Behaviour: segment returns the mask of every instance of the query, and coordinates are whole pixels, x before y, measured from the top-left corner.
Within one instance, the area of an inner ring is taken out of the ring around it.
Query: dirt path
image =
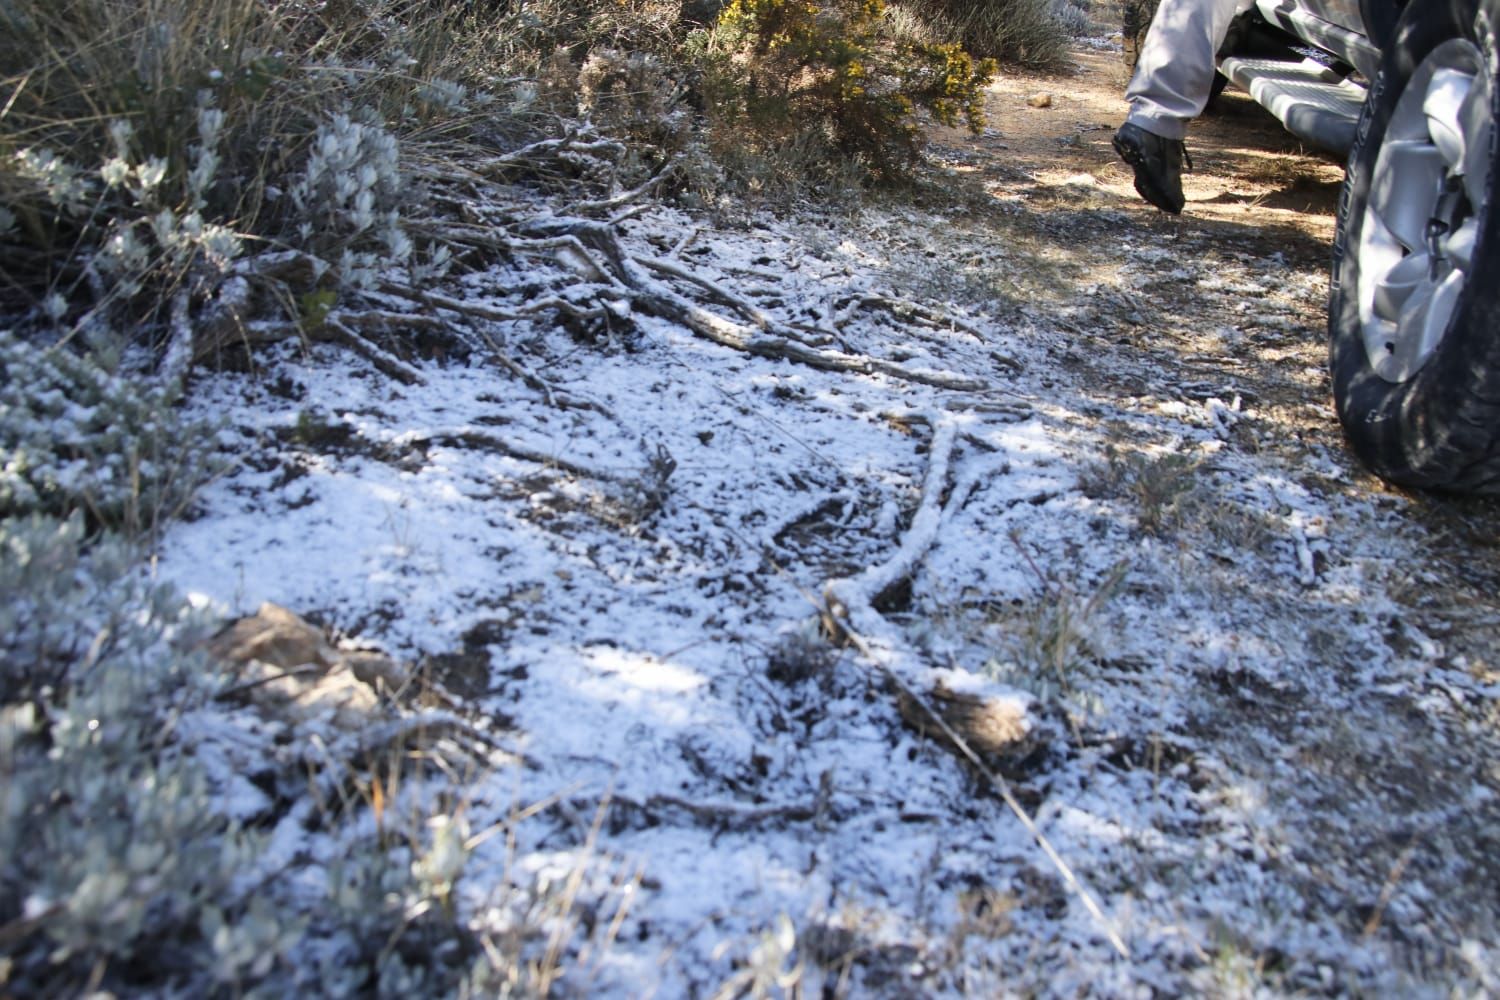
[[[1273,451],[1293,465],[1304,443],[1321,449],[1340,440],[1325,373],[1327,273],[1344,170],[1336,158],[1305,147],[1244,93],[1230,86],[1194,125],[1187,144],[1194,168],[1183,178],[1188,207],[1179,219],[1158,212],[1134,194],[1130,169],[1114,154],[1110,140],[1126,109],[1122,95],[1129,76],[1119,51],[1080,49],[1071,73],[1043,74],[1007,71],[991,86],[988,129],[978,139],[955,130],[937,130],[937,153],[960,178],[977,178],[986,197],[967,199],[960,215],[999,229],[998,283],[1017,313],[1076,335],[1077,351],[1063,350],[1064,365],[1095,371],[1100,390],[1128,396],[1148,387],[1174,386],[1190,395],[1209,386],[1233,389],[1255,405],[1257,428],[1242,428],[1256,448]],[[1333,456],[1361,496],[1385,497],[1458,548],[1434,550],[1435,560],[1453,559],[1451,580],[1478,582],[1480,592],[1455,595],[1458,601],[1489,598],[1500,573],[1500,506],[1491,501],[1405,494],[1368,475],[1349,455],[1335,451]],[[1245,280],[1245,263],[1271,261],[1281,270],[1268,281]],[[1190,278],[1185,268],[1213,271],[1218,263],[1222,274]]]
[[[1117,51],[1081,51],[1073,74],[1004,74],[991,89],[989,130],[978,140],[947,132],[937,140],[949,169],[977,180],[990,204],[972,197],[955,215],[1004,232],[991,245],[1017,318],[1057,338],[1048,354],[1100,399],[1109,449],[1180,448],[1174,433],[1152,433],[1135,416],[1179,413],[1196,401],[1228,400],[1233,413],[1223,449],[1247,460],[1233,475],[1285,476],[1341,511],[1313,529],[1334,548],[1306,555],[1302,592],[1234,573],[1198,584],[1234,591],[1224,629],[1229,639],[1304,663],[1275,677],[1241,666],[1209,678],[1190,722],[1168,741],[1193,770],[1214,760],[1202,780],[1226,800],[1253,797],[1255,857],[1289,895],[1266,889],[1259,928],[1223,927],[1228,950],[1256,953],[1243,977],[1215,978],[1217,988],[1307,989],[1315,984],[1275,971],[1297,950],[1281,937],[1295,923],[1303,934],[1351,935],[1360,949],[1386,938],[1417,977],[1402,988],[1418,991],[1463,975],[1464,936],[1493,941],[1500,828],[1496,646],[1500,639],[1500,514],[1492,501],[1407,495],[1368,475],[1344,450],[1328,396],[1324,334],[1327,267],[1343,173],[1340,163],[1301,148],[1266,112],[1231,87],[1190,132],[1186,213],[1176,220],[1142,203],[1110,145],[1128,76]],[[1168,534],[1180,549],[1214,553],[1228,566],[1258,542],[1214,520],[1232,504],[1177,520]],[[1385,593],[1363,613],[1337,605],[1369,598],[1356,587],[1340,598],[1309,583],[1359,559],[1384,563]],[[1362,990],[1344,975],[1361,964],[1351,951],[1347,967],[1324,968],[1323,990]],[[1371,663],[1408,656],[1421,666],[1382,684]],[[1138,501],[1157,488],[1138,479],[1128,485]],[[1221,479],[1206,490],[1230,497],[1237,488]],[[1354,633],[1373,622],[1376,643]]]
[[[1307,150],[1243,93],[1232,87],[1213,102],[1205,116],[1194,124],[1188,145],[1193,167],[1184,177],[1188,206],[1185,225],[1219,233],[1229,241],[1238,227],[1297,232],[1314,241],[1331,241],[1342,168],[1335,160]],[[1122,96],[1129,76],[1118,51],[1076,51],[1076,71],[1061,76],[1004,72],[990,90],[990,133],[976,143],[978,149],[1029,174],[1040,188],[1094,187],[1102,198],[1120,202],[1120,208],[1150,218],[1158,214],[1134,195],[1130,172],[1111,149],[1111,138],[1126,109]]]

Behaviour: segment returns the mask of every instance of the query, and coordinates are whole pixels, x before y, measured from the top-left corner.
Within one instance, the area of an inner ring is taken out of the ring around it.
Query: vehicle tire
[[[1329,313],[1330,359],[1334,403],[1352,449],[1375,473],[1399,485],[1467,492],[1500,492],[1500,231],[1500,217],[1492,211],[1496,158],[1500,0],[1426,0],[1408,6],[1370,90],[1359,125],[1340,205]]]

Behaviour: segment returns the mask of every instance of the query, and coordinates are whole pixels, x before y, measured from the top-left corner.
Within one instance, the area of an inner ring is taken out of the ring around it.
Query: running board
[[[1278,118],[1290,132],[1309,144],[1342,157],[1347,155],[1354,142],[1357,123],[1366,92],[1364,87],[1310,59],[1299,63],[1272,59],[1229,57],[1220,62],[1220,71]]]

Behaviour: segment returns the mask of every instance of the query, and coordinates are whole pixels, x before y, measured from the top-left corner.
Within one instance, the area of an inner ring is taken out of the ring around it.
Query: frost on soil
[[[687,996],[794,979],[873,995],[1229,991],[1403,993],[1494,987],[1496,792],[1493,549],[1468,581],[1453,582],[1429,518],[1353,470],[1327,426],[1288,447],[1284,406],[1322,406],[1296,354],[1316,354],[1319,272],[1271,252],[1132,253],[1054,310],[921,293],[1019,266],[998,241],[976,259],[955,252],[954,221],[913,212],[722,231],[660,207],[621,225],[621,246],[696,308],[789,333],[808,351],[879,360],[867,370],[836,370],[723,346],[621,299],[586,324],[539,316],[491,324],[489,337],[552,387],[522,384],[481,349],[420,364],[421,381],[403,385],[329,345],[261,351],[254,374],[219,373],[193,386],[191,411],[224,420],[223,443],[243,460],[201,497],[201,516],[168,534],[159,573],[225,615],[275,601],[423,667],[468,723],[514,751],[514,763],[460,776],[464,829],[506,832],[474,839],[454,889],[460,913],[483,914],[498,885],[566,881],[611,932],[575,974],[579,990]],[[903,719],[892,676],[919,685],[935,671],[1027,704],[1036,734],[1026,753],[988,763],[1103,912],[1096,917],[988,780]],[[1187,285],[1216,319],[1185,360],[1174,337],[1131,342],[1159,287]],[[504,311],[566,280],[566,259],[555,274],[494,269],[468,275],[448,294]],[[868,642],[836,644],[825,630],[851,592],[861,598],[845,623]],[[1235,356],[1266,361],[1265,378],[1224,376]],[[1252,316],[1233,309],[1258,292]]]

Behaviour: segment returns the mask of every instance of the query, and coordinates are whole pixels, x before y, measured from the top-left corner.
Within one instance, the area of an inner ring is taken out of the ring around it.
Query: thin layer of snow
[[[912,226],[910,219],[875,219],[841,233],[769,223],[751,231],[698,233],[685,262],[700,273],[741,287],[781,321],[830,326],[843,308],[842,348],[987,380],[991,394],[957,394],[880,376],[833,374],[733,352],[643,315],[629,344],[577,342],[544,320],[506,330],[508,344],[546,378],[612,413],[554,408],[476,352],[468,363],[423,364],[423,386],[398,386],[330,347],[264,351],[258,375],[219,373],[194,385],[192,410],[221,418],[246,462],[204,491],[200,517],[171,529],[158,566],[163,577],[229,616],[274,600],[413,661],[460,648],[475,626],[494,625],[487,688],[464,707],[524,753],[529,766],[477,777],[466,793],[469,826],[480,830],[524,806],[561,795],[575,821],[547,811],[477,849],[459,884],[466,899],[482,902],[500,884],[607,856],[644,873],[593,988],[612,995],[707,996],[784,914],[801,930],[843,928],[860,993],[1126,995],[1230,990],[1243,956],[1279,955],[1286,989],[1404,989],[1413,965],[1395,937],[1358,933],[1383,875],[1340,856],[1330,885],[1308,851],[1319,835],[1315,798],[1293,794],[1299,748],[1273,739],[1304,729],[1334,747],[1328,712],[1372,719],[1371,698],[1431,692],[1408,707],[1437,727],[1454,700],[1494,701],[1496,690],[1397,623],[1405,613],[1394,595],[1423,540],[1396,512],[1336,487],[1348,468],[1334,441],[1313,444],[1295,468],[1235,446],[1237,427],[1262,415],[1235,392],[1119,397],[1054,363],[1069,334],[963,310],[948,330],[849,301],[887,287],[909,247],[871,235]],[[886,635],[952,687],[1013,697],[1025,686],[1059,734],[1014,776],[1042,830],[1096,897],[1133,958],[1119,961],[1101,928],[1001,801],[953,757],[903,724],[879,672],[856,654],[808,640],[828,580],[856,580],[907,544],[914,570],[908,604],[881,612]],[[1145,532],[1128,495],[1097,486],[1112,449],[1131,437],[1195,459],[1196,522],[1177,531]],[[1474,913],[1422,895],[1413,879],[1388,900],[1386,922],[1450,955]],[[1165,257],[1156,265],[1212,295],[1266,294],[1287,265],[1253,258],[1209,266]],[[660,208],[626,225],[632,253],[685,244],[695,220]],[[1061,608],[1075,614],[1077,647],[1058,665],[1028,658],[1026,636]],[[935,425],[954,435],[948,493],[927,483]],[[659,511],[636,491],[662,448],[676,462]],[[516,276],[498,270],[465,279],[474,298],[504,304]],[[582,476],[482,445],[486,435],[597,473]],[[1357,731],[1342,738],[1362,762],[1399,735]],[[1378,841],[1395,827],[1373,807],[1346,811]],[[808,982],[839,980],[837,961],[804,957]],[[353,432],[343,444],[309,444],[308,429],[331,424]],[[1436,794],[1406,819],[1438,823],[1451,803]],[[284,856],[296,850],[297,827],[284,822],[274,835]],[[1263,302],[1246,329],[1282,329]],[[608,816],[596,844],[584,838],[596,808]]]

